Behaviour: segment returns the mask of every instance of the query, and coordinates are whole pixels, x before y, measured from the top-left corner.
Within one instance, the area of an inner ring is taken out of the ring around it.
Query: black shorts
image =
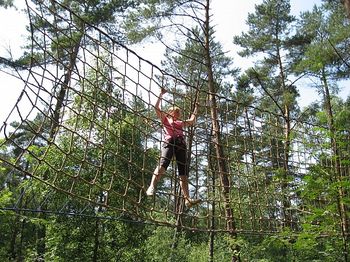
[[[167,169],[174,155],[176,159],[178,171],[178,175],[181,176],[187,176],[188,174],[187,169],[186,148],[186,143],[183,137],[178,137],[176,138],[172,138],[167,141],[163,142],[161,150],[161,154],[160,165],[165,168],[165,171]]]

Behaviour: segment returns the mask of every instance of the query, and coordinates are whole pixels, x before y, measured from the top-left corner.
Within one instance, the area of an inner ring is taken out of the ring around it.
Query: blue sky
[[[239,65],[246,62],[236,55],[237,49],[232,42],[233,36],[238,35],[247,28],[245,23],[248,13],[254,12],[254,5],[262,3],[262,0],[245,0],[241,1],[233,0],[212,0],[213,21],[216,25],[216,33],[217,40],[221,42],[225,50],[228,51],[230,56],[234,57],[235,64]],[[4,9],[0,8],[0,56],[8,57],[8,48],[16,55],[20,54],[20,48],[23,42],[23,36],[25,33],[25,27],[27,24],[27,20],[26,16],[13,9]],[[3,122],[15,103],[23,87],[23,83],[17,81],[11,76],[6,75],[0,71],[1,86],[0,87],[0,121]],[[297,15],[302,11],[311,10],[315,4],[320,4],[322,0],[291,0],[292,14]],[[157,64],[159,62],[152,59],[159,56],[159,46],[155,45],[144,45],[136,49],[136,52],[141,51],[144,58]],[[306,105],[311,101],[310,98],[318,97],[314,90],[309,88],[303,91],[302,105]],[[15,4],[21,4],[23,9],[24,0],[16,0]],[[348,87],[347,90],[343,91],[344,95],[350,95],[350,91]]]

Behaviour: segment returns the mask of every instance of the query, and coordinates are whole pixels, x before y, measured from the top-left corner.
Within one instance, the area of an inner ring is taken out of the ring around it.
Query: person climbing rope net
[[[176,160],[182,193],[185,200],[185,205],[189,208],[201,202],[201,200],[199,199],[190,198],[188,184],[188,161],[186,151],[186,144],[184,132],[184,128],[192,125],[196,122],[196,118],[198,110],[198,102],[196,102],[195,107],[190,117],[186,120],[181,120],[181,113],[180,108],[173,106],[169,108],[167,112],[161,111],[160,105],[163,95],[167,92],[165,88],[162,88],[155,104],[155,109],[157,116],[161,121],[163,128],[163,142],[161,148],[161,155],[159,163],[155,169],[149,186],[146,192],[147,196],[153,196],[155,193],[157,184],[161,177],[163,176],[169,165],[174,155]]]

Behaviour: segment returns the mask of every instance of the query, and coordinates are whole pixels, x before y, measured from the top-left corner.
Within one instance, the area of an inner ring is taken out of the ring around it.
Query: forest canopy
[[[171,0],[122,1],[30,0],[24,11],[28,17],[27,40],[20,57],[0,57],[0,70],[22,81],[23,89],[9,116],[0,127],[0,257],[5,261],[268,261],[348,261],[350,146],[350,98],[340,96],[340,85],[350,80],[350,58],[349,1],[325,1],[297,15],[291,13],[291,0],[260,0],[246,19],[247,30],[231,37],[238,55],[249,62],[249,67],[237,63],[217,39],[215,21],[209,0],[183,1]],[[154,103],[162,87],[168,89],[162,103],[162,110],[175,105],[182,110],[184,118],[192,114],[195,104],[199,104],[196,124],[185,130],[190,188],[191,194],[202,199],[201,204],[187,209],[181,194],[176,166],[171,164],[154,197],[147,197],[145,192],[159,158],[162,143],[161,124],[157,118]],[[165,46],[161,64],[157,66],[134,51],[133,47],[155,43]],[[306,108],[300,105],[300,94],[309,88],[319,95]],[[17,2],[0,0],[0,8],[12,9]]]

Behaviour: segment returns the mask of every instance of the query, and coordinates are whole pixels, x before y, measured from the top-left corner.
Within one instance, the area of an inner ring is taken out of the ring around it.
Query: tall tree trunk
[[[9,256],[9,260],[12,261],[18,260],[19,256],[19,255],[17,252],[18,248],[16,244],[18,235],[19,233],[20,220],[21,214],[20,216],[20,211],[16,210],[16,213],[14,217],[14,222],[13,222],[11,238],[10,243]]]
[[[292,218],[291,214],[289,210],[291,205],[290,201],[288,197],[289,194],[288,189],[289,162],[290,154],[290,143],[291,145],[290,136],[291,130],[290,107],[290,102],[288,98],[286,101],[283,101],[284,105],[283,108],[284,120],[285,124],[284,129],[285,138],[284,136],[283,159],[283,172],[281,184],[282,203],[283,225],[284,227],[288,227],[292,229]],[[288,91],[286,85],[286,78],[281,56],[280,45],[277,48],[277,53],[279,68],[279,72],[281,80],[283,94],[286,94]],[[277,34],[275,39],[279,39],[279,35]]]
[[[291,127],[291,123],[289,106],[287,105],[286,104],[284,109],[285,111],[284,119],[285,123],[284,130],[285,134],[284,141],[283,155],[284,153],[283,160],[283,173],[281,186],[281,190],[283,197],[283,226],[286,227],[293,229],[292,219],[292,215],[290,211],[289,212],[290,208],[291,205],[289,197],[288,199],[289,193],[288,182],[289,168],[290,148],[291,140],[290,142]]]
[[[99,243],[100,236],[100,232],[99,228],[100,226],[99,219],[96,219],[95,223],[95,227],[94,242],[93,255],[92,260],[93,262],[97,262],[98,260],[98,253],[100,242]]]
[[[322,75],[322,79],[324,90],[324,102],[325,110],[327,115],[328,127],[330,132],[331,140],[331,144],[334,162],[335,163],[334,168],[334,178],[330,178],[340,183],[343,179],[340,166],[340,153],[338,148],[338,144],[334,124],[334,120],[332,107],[331,102],[331,97],[329,89],[325,71],[323,69]],[[338,186],[338,192],[337,203],[340,221],[344,252],[344,261],[348,261],[347,249],[348,249],[347,244],[349,236],[349,222],[347,213],[349,209],[344,205],[345,192],[343,186]]]
[[[36,245],[37,257],[37,261],[45,261],[46,243],[46,228],[45,224],[38,224],[37,228],[36,229],[36,234],[37,240]]]
[[[14,212],[16,213],[14,217],[13,229],[11,238],[10,243],[9,258],[11,261],[15,261],[15,260],[19,261],[23,261],[22,249],[23,237],[24,237],[23,230],[25,222],[24,218],[21,224],[21,211],[20,211],[23,207],[23,200],[24,190],[22,187],[20,190],[20,197],[18,203],[18,209]],[[17,244],[17,240],[19,233],[20,235],[20,240],[19,244]],[[25,169],[27,170],[28,168],[28,163],[27,161]]]
[[[253,174],[254,178],[252,184],[253,184],[255,188],[254,193],[255,191],[255,197],[251,192],[253,191],[248,188],[248,192],[249,196],[253,201],[253,203],[256,203],[256,199],[260,198],[258,191],[259,186],[256,179],[257,178],[256,171],[256,167],[257,163],[256,154],[254,150],[254,136],[252,130],[252,126],[247,106],[245,106],[244,109],[245,118],[246,120],[249,137],[249,144],[247,150],[246,148],[247,152],[249,149],[251,156],[251,161],[253,166],[252,169]],[[251,216],[254,218],[259,217],[263,217],[263,213],[261,209],[261,205],[257,203],[257,206],[253,206],[251,201],[250,208],[251,212]],[[260,227],[262,226],[260,221]]]
[[[64,80],[59,90],[56,105],[52,116],[50,132],[49,137],[49,141],[53,140],[58,130],[61,116],[61,111],[64,104],[71,79],[72,74],[75,66],[76,66],[76,62],[83,34],[77,40],[70,53],[70,58],[64,76]],[[38,256],[44,258],[45,249],[46,249],[45,243],[46,233],[46,229],[45,224],[41,226],[40,225],[37,233],[38,235],[38,239],[37,248]],[[40,213],[38,218],[45,218],[45,214]],[[44,176],[44,180],[48,179]],[[80,31],[83,32],[83,29]]]
[[[56,105],[53,114],[52,118],[52,122],[50,130],[50,139],[53,139],[55,135],[58,130],[58,128],[60,121],[60,116],[61,110],[64,104],[67,91],[69,87],[69,83],[70,83],[73,70],[76,65],[76,61],[81,43],[82,37],[83,36],[81,36],[76,43],[71,53],[69,62],[64,76],[64,80],[62,84],[58,93],[58,95]]]
[[[350,0],[343,0],[343,5],[344,3],[345,10],[349,19],[350,19]]]
[[[21,225],[21,229],[20,240],[18,246],[18,262],[20,262],[25,261],[23,249],[23,243],[25,238],[25,234],[24,234],[26,226],[26,221],[27,220],[23,219]]]
[[[230,186],[228,177],[228,173],[226,161],[222,144],[221,143],[221,135],[219,125],[217,107],[216,96],[216,92],[214,86],[213,70],[212,65],[210,51],[210,42],[209,11],[210,0],[207,0],[206,5],[206,15],[204,32],[205,36],[205,58],[208,77],[208,87],[210,96],[211,110],[211,118],[213,130],[213,141],[216,153],[217,165],[222,187],[222,196],[224,203],[225,212],[226,220],[226,229],[229,233],[232,238],[236,239],[237,235],[236,231],[235,222],[233,216],[233,211],[230,205]],[[231,246],[232,250],[232,261],[240,261],[239,252],[239,247],[236,245]]]
[[[209,237],[209,262],[213,262],[214,260],[214,247],[215,231],[214,233],[215,225],[215,215],[216,207],[215,202],[213,199],[212,204],[212,206],[210,222],[210,229],[211,229]],[[215,172],[211,172],[212,180],[212,194],[211,198],[214,199],[215,199],[215,197],[216,189],[215,191],[216,185],[216,181]],[[210,166],[210,170],[214,170],[213,165],[213,160],[211,159],[212,153],[212,147],[210,147],[209,150],[208,158],[208,162]],[[209,141],[209,137],[207,137],[207,141]],[[212,130],[211,133],[212,135]]]

